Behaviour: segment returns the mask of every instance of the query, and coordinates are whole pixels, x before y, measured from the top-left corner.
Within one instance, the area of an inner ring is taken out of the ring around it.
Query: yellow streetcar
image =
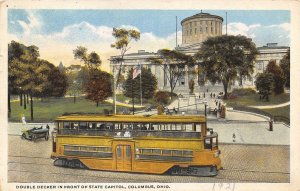
[[[221,167],[220,154],[218,147],[218,134],[206,126],[206,118],[203,116],[180,116],[160,115],[152,116],[118,115],[106,116],[96,115],[69,115],[61,116],[56,119],[56,126],[53,136],[53,151],[51,157],[55,160],[53,165],[74,168],[84,168],[96,170],[116,171],[161,174],[168,173],[175,175],[215,176]]]

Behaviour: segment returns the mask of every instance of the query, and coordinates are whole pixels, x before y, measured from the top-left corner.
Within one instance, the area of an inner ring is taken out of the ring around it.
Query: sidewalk
[[[131,109],[132,105],[133,104],[121,103],[123,102],[116,101],[116,104],[117,106],[130,107]],[[113,99],[112,98],[108,98],[110,99],[104,100],[109,103],[113,103]],[[137,108],[144,108],[144,106],[138,105],[135,104],[134,107]]]
[[[242,144],[252,144],[275,145],[290,145],[290,128],[285,125],[281,123],[273,123],[273,131],[269,131],[269,121],[268,117],[252,113],[244,112],[240,111],[236,111],[228,109],[226,112],[226,116],[225,119],[219,118],[215,115],[211,114],[207,114],[207,122],[208,128],[213,128],[215,132],[219,133],[219,143]],[[196,109],[204,112],[205,107],[204,104],[207,103],[207,109],[214,108],[216,107],[216,101],[221,102],[222,100],[213,98],[212,99],[208,93],[209,97],[197,99],[193,96],[186,95],[186,97],[174,101],[168,106],[169,110],[175,107],[177,109],[179,103],[179,108],[184,108],[178,111],[183,111]],[[193,105],[188,107],[188,104]]]
[[[286,102],[286,103],[276,105],[272,105],[260,106],[248,106],[251,107],[259,109],[266,109],[277,108],[286,106],[290,105],[290,102]]]

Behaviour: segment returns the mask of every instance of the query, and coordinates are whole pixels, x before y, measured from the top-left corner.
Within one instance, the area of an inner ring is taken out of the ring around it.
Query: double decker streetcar
[[[205,116],[181,116],[159,115],[149,116],[115,115],[108,116],[94,115],[74,115],[69,115],[61,116],[56,119],[56,127],[53,133],[53,150],[51,157],[55,160],[53,165],[74,168],[84,168],[96,170],[118,171],[159,174],[168,173],[175,175],[215,176],[221,167],[220,154],[218,147],[218,134],[211,129],[207,128]]]

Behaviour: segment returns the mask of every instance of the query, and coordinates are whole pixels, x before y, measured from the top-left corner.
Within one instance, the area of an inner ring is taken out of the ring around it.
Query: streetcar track
[[[220,171],[220,172],[225,171],[229,172],[231,171],[238,172],[255,173],[272,174],[277,174],[288,175],[291,173],[285,172],[266,172],[260,171],[248,170],[232,169],[223,169],[221,170]],[[31,164],[45,166],[51,166],[53,165],[45,164],[29,163],[12,162],[7,162],[10,164],[21,164],[19,165],[23,164],[27,165]],[[43,172],[35,171],[27,171],[25,172],[41,173]],[[67,175],[69,174],[61,173],[53,173],[56,174],[60,174]],[[92,171],[94,170],[88,169],[84,170],[87,171]],[[7,170],[10,171],[19,171],[17,170]],[[115,171],[109,171],[110,172],[114,172]],[[66,168],[69,169],[73,169],[71,168]],[[79,170],[83,170],[81,169],[76,169]],[[195,176],[190,176],[193,177],[197,177]],[[105,171],[105,172],[109,172],[108,171]],[[120,172],[115,172],[117,173],[119,173]],[[91,177],[95,177],[94,176],[91,176]],[[95,176],[96,177],[98,177],[99,176]],[[214,177],[217,178],[219,177]],[[23,172],[22,170],[21,172]]]
[[[32,156],[28,156],[22,155],[24,156],[18,155],[20,156],[14,155],[8,155],[8,157],[18,157],[22,158],[20,157],[27,158],[37,158],[44,159],[48,159],[53,160],[49,157],[44,157]]]
[[[36,172],[21,170],[8,170],[8,172],[14,172],[33,173],[44,174],[61,175],[75,177],[86,177],[99,178],[111,180],[122,180],[120,181],[129,180],[134,180],[134,182],[155,182],[160,183],[158,182],[165,183],[170,183],[169,179],[165,181],[149,181],[149,179],[145,180],[146,179],[137,179],[133,178],[129,179],[127,176],[123,178],[111,177],[100,176],[90,175],[76,175],[69,173],[50,173],[40,172]],[[232,178],[225,178],[216,176],[214,177],[205,177],[187,176],[174,176],[176,177],[169,175],[161,175],[161,177],[164,177],[169,176],[168,178],[172,179],[177,178],[188,177],[196,179],[197,178],[205,179],[218,180],[223,180],[237,182],[237,181],[242,182],[275,182],[273,181],[263,181],[258,179],[252,180],[254,179],[245,179],[239,180]],[[150,174],[146,174],[144,175],[148,175],[152,176]],[[117,182],[119,181],[115,181],[113,182]],[[115,172],[118,173],[120,172]],[[211,181],[214,182],[216,181]],[[28,182],[23,182],[26,183]]]
[[[44,172],[34,171],[18,170],[8,170],[8,172],[21,172],[30,173],[49,174],[62,175],[66,176],[87,177],[99,178],[118,180],[126,180],[124,179],[129,180],[127,179],[132,180],[137,180],[135,179],[129,179],[127,176],[123,178],[111,177],[100,176],[90,175],[77,175],[79,174],[75,175],[74,173],[64,173],[48,172]],[[148,181],[147,181],[145,182],[150,182]],[[117,173],[119,173],[118,171]],[[138,181],[140,181],[139,179]],[[145,181],[144,179],[143,181]]]
[[[286,174],[291,174],[288,172],[279,172],[265,171],[260,171],[250,170],[236,169],[223,169],[220,171],[224,171],[222,170],[227,171],[237,171],[238,173],[238,171],[242,172],[246,172],[261,173],[270,173],[271,175],[271,173]]]
[[[290,174],[290,172],[284,172],[268,171],[259,171],[253,170],[237,169],[232,169],[224,168],[220,171],[226,171],[243,172],[248,172],[257,173],[274,174]],[[42,165],[46,166],[50,164],[48,164],[32,162],[13,161],[9,161],[8,164],[27,164]],[[42,159],[47,160],[53,160],[53,159],[46,157],[29,156],[17,156],[9,155],[9,157],[13,157],[28,158]]]

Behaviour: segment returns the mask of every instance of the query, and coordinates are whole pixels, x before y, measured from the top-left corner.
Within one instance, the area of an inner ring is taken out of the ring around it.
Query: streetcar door
[[[117,145],[116,148],[116,163],[117,170],[122,171],[131,171],[132,169],[132,150],[131,145]]]

